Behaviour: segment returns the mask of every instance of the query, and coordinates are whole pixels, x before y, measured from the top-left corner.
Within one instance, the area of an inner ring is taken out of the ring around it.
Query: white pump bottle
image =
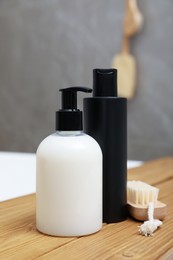
[[[36,194],[36,226],[39,231],[46,234],[56,236],[79,236],[91,234],[100,230],[102,226],[102,153],[100,147],[96,141],[91,137],[82,132],[82,112],[77,109],[77,91],[91,92],[89,88],[73,87],[71,88],[61,89],[62,93],[62,109],[56,112],[56,132],[42,141],[37,150],[37,169],[36,173],[37,177]]]

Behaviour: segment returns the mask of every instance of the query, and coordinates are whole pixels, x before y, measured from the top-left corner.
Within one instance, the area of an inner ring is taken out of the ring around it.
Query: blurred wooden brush
[[[130,54],[130,37],[131,37],[135,34],[141,29],[143,22],[143,18],[137,6],[137,1],[135,0],[126,0],[125,16],[124,18],[123,35],[121,53],[120,53],[114,57],[112,63],[112,67],[118,69],[118,95],[121,96],[126,97],[130,100],[134,95],[136,84],[136,62],[134,56]]]

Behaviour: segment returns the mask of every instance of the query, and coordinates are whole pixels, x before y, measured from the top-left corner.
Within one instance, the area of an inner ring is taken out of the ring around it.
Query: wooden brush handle
[[[129,53],[130,51],[130,37],[131,37],[138,32],[141,27],[143,22],[143,18],[138,8],[137,4],[137,0],[126,0],[125,12],[123,34],[122,44],[122,48],[121,49],[122,53]]]
[[[137,33],[141,28],[143,23],[143,19],[142,15],[139,10],[137,4],[137,0],[126,0],[125,12],[124,23],[124,34],[129,37]]]
[[[123,36],[121,50],[122,53],[129,53],[130,51],[130,41],[129,37],[124,34]]]

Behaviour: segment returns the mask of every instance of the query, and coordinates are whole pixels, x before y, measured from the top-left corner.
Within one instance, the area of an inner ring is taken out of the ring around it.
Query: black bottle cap
[[[93,97],[116,97],[117,95],[117,70],[115,69],[94,69],[93,72]]]
[[[82,113],[83,112],[78,109],[77,108],[77,93],[78,91],[85,92],[92,92],[92,89],[83,87],[71,87],[67,88],[61,89],[60,90],[62,93],[62,109],[56,112],[56,130],[63,131],[72,131],[83,130]]]

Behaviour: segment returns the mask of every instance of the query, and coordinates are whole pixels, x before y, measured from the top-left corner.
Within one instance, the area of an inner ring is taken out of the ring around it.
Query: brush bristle
[[[154,203],[157,201],[158,197],[159,189],[148,184],[144,182],[140,181],[128,181],[127,184],[127,198],[128,202],[138,205],[143,205],[141,206],[148,205],[149,202],[153,202]]]

